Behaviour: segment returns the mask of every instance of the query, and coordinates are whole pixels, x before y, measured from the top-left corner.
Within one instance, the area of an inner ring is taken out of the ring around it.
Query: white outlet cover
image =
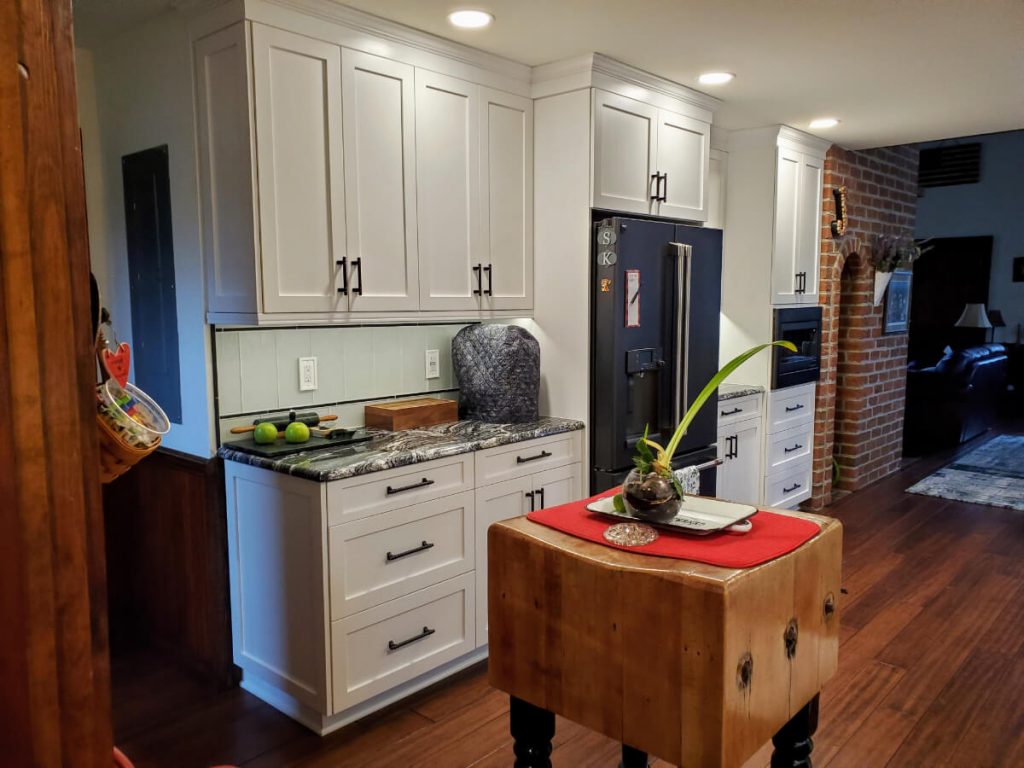
[[[435,349],[428,349],[425,353],[425,377],[429,379],[440,378],[439,361],[439,350]]]
[[[317,376],[317,357],[298,357],[299,377],[299,391],[312,391],[318,389]]]

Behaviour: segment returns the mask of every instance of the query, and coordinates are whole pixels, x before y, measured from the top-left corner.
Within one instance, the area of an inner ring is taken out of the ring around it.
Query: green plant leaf
[[[793,352],[797,351],[795,345],[788,341],[777,341],[756,346],[740,354],[724,365],[712,378],[689,407],[680,423],[677,427],[666,449],[667,464],[671,465],[671,460],[679,443],[697,414],[719,385],[740,366],[749,359],[763,350],[771,346],[778,346]]]
[[[685,497],[684,490],[675,473],[670,471],[669,475],[673,486],[680,499],[682,499]]]
[[[623,499],[621,494],[616,494],[613,498],[613,507],[617,512],[625,514],[626,511]]]

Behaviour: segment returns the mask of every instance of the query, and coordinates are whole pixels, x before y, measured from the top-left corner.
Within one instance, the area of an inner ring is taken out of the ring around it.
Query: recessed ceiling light
[[[700,75],[698,79],[701,84],[708,85],[719,85],[727,83],[734,79],[735,75],[727,72],[708,72]]]
[[[449,22],[456,27],[472,29],[479,29],[487,26],[492,22],[493,17],[490,13],[479,10],[459,10],[451,12],[448,16]]]
[[[834,127],[839,124],[839,120],[832,117],[813,119],[809,124],[809,128],[814,129],[826,129]]]

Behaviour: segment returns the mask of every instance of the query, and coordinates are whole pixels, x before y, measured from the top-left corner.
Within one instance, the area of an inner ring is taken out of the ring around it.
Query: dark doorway
[[[914,265],[913,283],[908,346],[908,358],[925,366],[933,365],[941,356],[943,348],[948,345],[955,348],[981,343],[987,339],[987,331],[954,327],[967,303],[987,303],[988,296],[993,238],[989,236],[938,238],[928,241],[929,248]]]
[[[135,383],[160,404],[171,422],[181,424],[181,409],[175,279],[167,146],[164,145],[122,157],[122,162],[132,325]]]

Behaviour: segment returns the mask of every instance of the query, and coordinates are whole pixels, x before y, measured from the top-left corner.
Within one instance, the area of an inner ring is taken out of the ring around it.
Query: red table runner
[[[689,535],[658,528],[659,538],[650,544],[632,547],[613,544],[604,538],[604,530],[617,523],[614,519],[588,511],[586,505],[597,499],[618,493],[618,488],[587,499],[529,513],[530,520],[580,538],[627,551],[669,558],[692,560],[723,567],[746,568],[764,563],[794,550],[815,536],[820,530],[819,524],[809,520],[761,510],[750,518],[752,529],[746,533],[716,533],[700,536]]]

